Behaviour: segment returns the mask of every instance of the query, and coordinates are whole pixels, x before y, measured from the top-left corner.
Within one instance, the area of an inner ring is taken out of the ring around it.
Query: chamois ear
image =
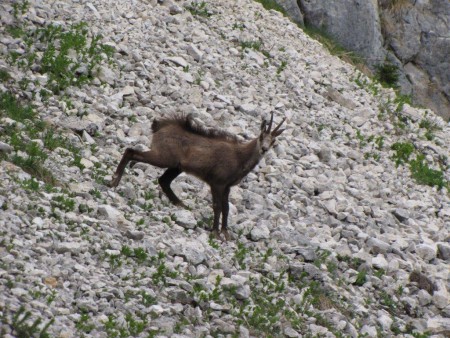
[[[261,132],[265,132],[265,128],[267,124],[267,121],[264,119],[262,119],[261,125],[260,130],[261,128]]]

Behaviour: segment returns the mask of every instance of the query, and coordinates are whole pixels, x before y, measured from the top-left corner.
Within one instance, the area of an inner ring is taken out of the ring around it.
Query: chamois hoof
[[[224,229],[220,232],[222,233],[224,237],[226,242],[230,240],[231,238],[230,234],[229,234],[228,230]]]
[[[216,240],[223,241],[223,240],[220,236],[220,234],[218,230],[212,230],[212,235]]]
[[[111,188],[116,188],[118,185],[120,180],[118,176],[114,175],[112,180],[110,181],[109,186]]]

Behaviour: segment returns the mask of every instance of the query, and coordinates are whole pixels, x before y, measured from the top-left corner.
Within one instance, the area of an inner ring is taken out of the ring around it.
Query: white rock
[[[100,205],[98,208],[98,213],[102,216],[103,216],[108,220],[114,225],[118,225],[124,221],[124,217],[122,213],[123,212],[121,212],[115,208],[109,205]]]
[[[433,246],[426,244],[420,244],[416,246],[416,250],[418,254],[423,260],[428,261],[432,260],[432,259],[436,258],[437,252],[437,248],[434,246]]]
[[[440,317],[436,316],[438,317],[429,318],[427,321],[427,330],[434,334],[449,334],[450,332],[450,318],[446,318]]]
[[[164,61],[173,63],[178,66],[185,67],[189,65],[187,61],[184,58],[180,57],[168,57],[164,59]]]
[[[388,262],[387,261],[382,254],[378,254],[376,257],[372,258],[372,265],[377,268],[387,270],[388,266]]]
[[[260,224],[259,224],[252,229],[250,234],[253,241],[257,241],[265,239],[268,239],[270,236],[270,231],[266,225],[262,223]]]
[[[191,211],[182,209],[183,210],[178,210],[174,212],[174,217],[175,215],[176,219],[175,223],[183,227],[184,228],[190,229],[194,229],[197,225],[197,221]]]
[[[203,52],[200,51],[195,45],[191,44],[187,47],[187,53],[194,58],[195,61],[199,62],[202,60],[203,56]]]
[[[378,322],[385,331],[391,330],[390,329],[393,323],[393,319],[388,315],[384,313],[380,313],[377,320]]]

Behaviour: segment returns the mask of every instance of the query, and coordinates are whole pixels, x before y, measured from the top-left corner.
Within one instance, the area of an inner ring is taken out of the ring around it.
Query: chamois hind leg
[[[158,181],[163,191],[172,203],[176,205],[185,207],[185,206],[182,201],[178,198],[172,190],[170,186],[171,182],[182,172],[180,169],[176,168],[168,168],[161,177],[159,177]]]
[[[162,163],[158,154],[151,150],[145,152],[137,150],[131,148],[127,148],[124,153],[120,162],[116,170],[110,183],[110,187],[117,187],[121,179],[127,164],[131,161],[135,162],[142,162],[154,165],[160,167],[167,167],[166,163]]]
[[[223,194],[222,203],[222,226],[221,233],[223,234],[226,241],[230,240],[230,236],[228,232],[227,226],[228,222],[229,204],[229,199],[230,187],[226,187]]]

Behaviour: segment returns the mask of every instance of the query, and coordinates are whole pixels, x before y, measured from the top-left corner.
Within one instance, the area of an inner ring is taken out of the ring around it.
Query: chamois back
[[[243,141],[237,136],[226,131],[220,129],[214,128],[208,128],[199,124],[195,122],[191,114],[186,115],[184,114],[176,114],[169,117],[154,120],[151,127],[154,134],[160,130],[172,125],[176,125],[180,127],[184,130],[191,133],[212,139],[225,140],[234,143],[242,143]]]

